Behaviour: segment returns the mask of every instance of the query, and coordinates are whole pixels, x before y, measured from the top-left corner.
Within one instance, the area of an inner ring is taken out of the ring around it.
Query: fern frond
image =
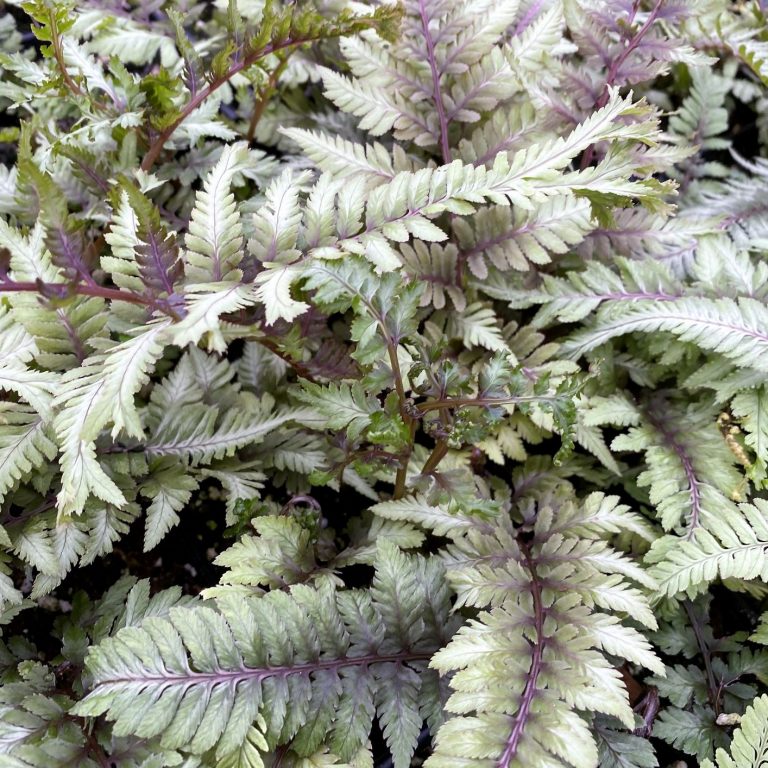
[[[49,173],[43,172],[31,158],[21,158],[19,162],[19,167],[34,190],[40,205],[39,219],[45,229],[45,244],[52,263],[59,269],[67,281],[88,280],[89,272],[86,263],[86,254],[84,234],[81,226],[69,214],[67,198],[55,179]]]
[[[102,255],[100,259],[101,266],[111,277],[114,283],[119,287],[139,293],[143,292],[144,286],[136,257],[136,249],[141,243],[138,234],[138,222],[135,212],[131,206],[126,191],[122,190],[114,212],[110,230],[105,236],[105,240],[111,247],[112,255]]]
[[[765,551],[768,544],[768,503],[761,499],[754,499],[754,504],[741,504],[736,508],[719,510],[719,515],[708,521],[707,527],[699,527],[687,541],[674,537],[664,537],[656,543],[649,554],[650,561],[655,563],[652,572],[664,594],[673,597],[683,594],[693,596],[701,592],[704,587],[718,578],[757,579],[768,580],[768,564],[765,557]]]
[[[266,202],[254,216],[252,237],[248,242],[249,251],[262,263],[291,263],[300,253],[296,248],[302,216],[299,204],[299,196],[302,186],[309,180],[309,174],[305,173],[295,177],[287,170],[271,183],[266,194]]]
[[[103,593],[93,607],[94,618],[99,620],[94,624],[93,635],[96,642],[112,635],[123,628],[139,625],[143,620],[151,617],[166,618],[171,608],[193,604],[194,598],[183,594],[177,586],[152,593],[150,581],[146,579],[138,580],[134,577],[124,576]]]
[[[572,44],[564,40],[565,24],[562,5],[555,4],[543,12],[518,36],[511,41],[511,59],[513,70],[521,81],[527,84],[552,82],[556,80],[557,75],[550,74],[554,60],[573,49]]]
[[[643,102],[633,103],[631,94],[623,99],[615,90],[606,105],[591,115],[579,125],[567,136],[533,145],[516,154],[512,160],[511,167],[520,177],[532,177],[541,174],[546,170],[558,170],[564,168],[580,153],[597,142],[635,139],[653,143],[658,137],[657,121],[652,110]],[[644,119],[629,123],[621,121],[622,116],[632,115],[640,116]]]
[[[242,274],[237,268],[242,258],[242,230],[234,196],[230,190],[234,176],[243,168],[248,156],[246,143],[236,143],[226,147],[219,160],[206,179],[203,189],[197,193],[195,207],[192,212],[186,240],[187,249],[185,275],[187,282],[200,283],[238,281]]]
[[[100,91],[108,96],[115,106],[120,102],[115,88],[94,56],[89,54],[82,45],[77,44],[71,37],[67,37],[62,40],[62,51],[64,60],[68,68],[75,77],[81,77],[85,82],[89,92],[92,97],[96,96],[96,91]]]
[[[412,522],[432,532],[438,536],[458,537],[466,530],[473,528],[478,522],[457,510],[445,509],[444,507],[431,504],[421,495],[408,498],[379,503],[370,508],[373,513],[387,520],[404,521]]]
[[[395,162],[390,151],[379,142],[371,144],[360,144],[347,140],[342,137],[296,128],[283,129],[283,133],[297,143],[305,154],[324,172],[331,174],[334,179],[345,179],[353,176],[358,177],[362,175],[370,185],[376,185],[392,179],[399,170],[407,170],[402,168],[395,169]]]
[[[175,233],[167,229],[155,204],[130,181],[123,179],[121,184],[122,190],[135,214],[136,220],[135,235],[139,242],[133,248],[134,255],[144,287],[157,297],[174,298],[176,284],[182,276],[183,268]],[[127,230],[130,225],[124,215],[123,225]]]
[[[476,346],[480,346],[495,352],[509,350],[498,325],[498,320],[491,307],[481,302],[476,302],[466,307],[462,312],[450,315],[449,323],[455,330],[452,334],[462,339],[466,347],[470,349]]]
[[[310,252],[315,258],[332,259],[349,252],[365,256],[381,272],[398,270],[403,262],[388,241],[405,242],[411,237],[431,242],[445,240],[448,235],[431,220],[443,211],[463,215],[475,212],[474,204],[486,201],[506,206],[511,203],[527,211],[551,198],[581,195],[603,201],[636,197],[648,205],[658,204],[665,188],[653,180],[625,181],[625,160],[619,148],[597,167],[565,175],[556,173],[581,152],[597,141],[642,140],[654,144],[657,131],[654,117],[627,125],[621,118],[637,113],[647,116],[647,108],[616,96],[568,137],[532,146],[514,156],[511,163],[500,153],[492,169],[455,162],[439,167],[399,173],[389,181],[372,189],[364,201],[362,184],[330,187],[328,180],[317,183],[324,193],[317,196],[312,219],[329,223],[335,213],[337,220],[335,238],[330,232],[328,241]],[[301,275],[299,232],[301,219],[297,185],[287,172],[269,189],[268,202],[255,218],[255,237],[248,242],[251,254],[268,267],[257,276],[256,298],[266,305],[268,322],[273,323],[279,318],[292,320],[307,307],[290,296],[291,284]],[[574,231],[583,229],[583,207],[573,205],[570,210],[573,217],[568,227],[540,235],[553,249],[561,251],[582,236]],[[647,169],[644,155],[637,158],[637,170]]]
[[[256,392],[271,391],[274,385],[283,380],[287,369],[287,364],[281,359],[262,345],[255,342],[245,342],[242,357],[235,363],[238,380],[242,386]]]
[[[449,92],[443,97],[448,122],[476,123],[480,120],[482,113],[493,111],[499,103],[508,100],[519,91],[520,86],[508,58],[502,50],[494,48],[466,73],[457,77]]]
[[[325,743],[344,760],[353,756],[366,741],[375,709],[386,722],[385,737],[393,752],[397,768],[408,767],[420,726],[421,681],[434,674],[426,669],[426,662],[440,644],[449,609],[448,591],[440,585],[441,569],[437,562],[406,556],[383,544],[377,559],[373,589],[334,594],[333,590],[294,586],[288,594],[275,590],[256,600],[230,594],[215,599],[215,608],[202,605],[170,609],[167,619],[149,618],[102,641],[90,651],[87,662],[94,688],[73,710],[80,716],[108,715],[117,735],[133,734],[142,738],[158,737],[164,747],[200,754],[214,749],[218,761],[239,750],[253,727],[263,734],[257,745],[271,749],[290,740],[309,756]],[[335,710],[343,693],[345,706]]]
[[[141,510],[138,504],[130,503],[121,508],[114,505],[96,501],[92,498],[86,505],[82,516],[88,528],[88,544],[80,559],[80,565],[86,565],[94,562],[97,558],[109,553],[113,550],[115,542],[128,533],[130,526],[140,514]]]
[[[222,96],[215,95],[206,100],[189,114],[174,132],[171,144],[180,145],[187,144],[192,145],[204,138],[218,138],[224,141],[232,142],[240,137],[220,116]]]
[[[394,46],[382,44],[381,40],[370,34],[363,37],[342,39],[339,45],[350,71],[355,75],[357,81],[362,81],[379,89],[395,93],[407,102],[416,103],[424,101],[432,96],[431,84],[425,74],[425,67],[420,67],[418,63],[401,55],[402,48],[396,42]],[[413,18],[413,6],[408,20],[406,27]]]
[[[261,441],[272,431],[292,420],[304,420],[314,415],[313,410],[297,408],[274,408],[274,399],[267,395],[260,399],[251,395],[241,397],[236,406],[219,416],[217,409],[203,407],[182,409],[143,445],[149,457],[175,456],[185,458],[194,463],[208,463],[213,460],[233,455],[238,449]]]
[[[227,347],[221,330],[222,322],[222,315],[235,312],[256,303],[256,295],[251,286],[230,282],[228,283],[198,283],[188,286],[185,296],[185,307],[186,313],[182,319],[174,324],[171,329],[173,343],[181,347],[197,343],[205,336],[208,348],[223,353]]]
[[[448,534],[453,542],[444,554],[449,580],[458,594],[458,603],[483,609],[430,663],[444,674],[454,672],[447,709],[457,715],[438,731],[435,751],[426,764],[439,768],[482,757],[499,765],[534,765],[543,758],[555,765],[594,766],[598,752],[586,724],[573,710],[601,711],[619,718],[630,728],[634,721],[618,674],[599,651],[626,657],[663,675],[664,668],[641,635],[608,613],[595,612],[587,606],[599,606],[608,611],[629,612],[635,619],[656,624],[643,593],[609,574],[623,574],[649,585],[644,572],[599,540],[603,532],[616,530],[617,502],[595,494],[582,507],[556,498],[540,505],[525,535],[505,514],[491,519],[462,515],[450,529],[450,513],[437,514],[417,499],[378,505],[372,510],[397,519],[406,518]],[[575,588],[583,597],[578,605],[570,601],[569,593]],[[557,675],[550,673],[551,665],[557,664]]]
[[[724,105],[730,86],[726,78],[720,77],[711,70],[703,67],[692,69],[692,85],[690,93],[684,100],[679,110],[670,119],[670,130],[703,150],[720,150],[730,147],[730,141],[719,137],[728,129],[728,113]]]
[[[590,262],[582,272],[570,272],[567,277],[561,278],[544,275],[542,296],[536,297],[537,303],[545,304],[536,317],[537,324],[543,325],[555,318],[563,322],[576,322],[585,318],[605,303],[632,305],[639,301],[668,302],[681,297],[679,288],[676,284],[671,273],[664,265],[652,260],[637,262],[615,256],[614,260],[615,270],[598,262]]]
[[[106,319],[103,300],[96,298],[75,298],[65,307],[41,307],[38,298],[28,293],[11,293],[8,298],[12,311],[12,315],[34,339],[38,352],[35,357],[40,366],[56,370],[66,370],[84,359],[95,345],[105,334]],[[39,219],[27,237],[0,219],[0,246],[8,250],[11,256],[10,264],[12,278],[22,282],[40,282],[64,285],[65,278],[58,268],[54,266],[45,245],[45,229]]]
[[[150,477],[143,482],[139,490],[142,495],[151,500],[146,512],[146,518],[144,542],[144,551],[149,551],[157,545],[172,527],[180,521],[178,514],[185,506],[198,486],[198,482],[188,474],[184,466],[160,460],[150,467]]]
[[[412,768],[649,768],[690,755],[701,761],[727,745],[750,701],[732,748],[702,768],[758,768],[768,712],[768,500],[768,189],[767,0],[321,0],[132,1],[0,0],[0,147],[0,765],[15,768],[327,768]],[[114,562],[167,571],[174,543],[201,529],[201,552],[184,552],[184,585],[154,594],[156,582],[123,578],[99,600],[70,589],[73,569]],[[199,596],[200,566],[222,569]]]
[[[716,722],[713,711],[709,708],[697,704],[690,709],[668,708],[661,713],[654,725],[654,734],[683,753],[701,758],[706,755],[712,755],[716,747],[725,745],[727,738]]]
[[[641,736],[627,733],[616,723],[617,728],[607,727],[604,723],[609,718],[597,718],[598,722],[594,728],[597,739],[599,754],[599,765],[603,768],[657,768],[658,764],[653,745]]]
[[[600,226],[591,232],[581,247],[582,252],[588,256],[596,255],[612,262],[616,254],[639,261],[666,265],[670,271],[679,276],[687,273],[697,248],[699,237],[716,231],[718,220],[711,208],[698,212],[688,209],[672,220],[645,209],[633,207],[614,211],[613,224]]]
[[[525,271],[529,269],[531,264],[547,264],[552,260],[549,253],[562,254],[583,240],[593,227],[589,202],[583,199],[565,195],[560,197],[555,197],[530,211],[512,210],[507,207],[493,207],[480,210],[473,218],[471,225],[463,220],[456,220],[453,225],[461,244],[463,256],[473,274],[481,279],[488,276],[487,261],[500,270],[515,269]]]
[[[519,108],[502,110],[498,109],[483,123],[472,131],[470,137],[459,142],[459,157],[465,162],[477,165],[491,166],[499,153],[513,153],[522,148],[541,141],[550,136],[545,124],[539,122],[531,104],[521,104]]]
[[[57,559],[51,527],[47,521],[41,517],[29,524],[13,528],[7,533],[10,539],[12,550],[20,559],[37,569],[42,575],[52,577],[58,581],[62,575],[62,569]]]
[[[254,519],[253,524],[257,536],[246,535],[216,558],[215,564],[228,569],[219,582],[219,586],[206,590],[202,595],[207,598],[231,593],[230,585],[253,588],[246,591],[253,593],[257,587],[276,588],[320,580],[329,576],[329,572],[316,563],[312,531],[291,517],[264,516]]]
[[[357,439],[370,423],[372,415],[381,410],[380,403],[366,392],[361,384],[332,384],[324,386],[303,381],[301,388],[295,391],[296,397],[316,410],[320,415],[319,427],[327,429],[338,430],[345,429],[351,440]]]
[[[269,266],[257,276],[255,282],[258,286],[253,294],[265,307],[267,324],[272,325],[281,319],[291,322],[310,308],[306,302],[295,300],[291,295],[291,288],[303,275],[302,266],[284,265],[278,264]]]
[[[754,700],[741,718],[738,729],[734,732],[729,754],[725,749],[718,749],[714,763],[706,758],[702,763],[702,768],[734,768],[757,768],[765,763],[768,758],[768,696],[764,695]]]
[[[716,216],[728,227],[731,235],[739,247],[750,248],[758,248],[763,247],[768,237],[768,208],[765,203],[765,192],[768,187],[768,166],[763,159],[759,158],[748,165],[749,173],[745,173],[740,169],[733,169],[727,180],[702,185],[691,191],[691,201],[689,209],[694,216]]]
[[[436,310],[446,307],[446,293],[458,311],[463,311],[466,307],[466,297],[456,282],[458,258],[459,254],[457,247],[451,243],[444,246],[436,243],[428,244],[416,239],[412,244],[403,243],[400,248],[404,270],[408,276],[425,286],[421,299],[421,306],[433,305]]]
[[[43,465],[47,461],[53,461],[57,452],[57,448],[50,435],[50,427],[35,410],[20,407],[14,403],[0,403],[0,502],[4,499],[7,492],[29,472]]]
[[[325,445],[317,435],[307,434],[286,428],[281,434],[267,437],[264,444],[263,460],[266,466],[272,466],[279,471],[293,472],[308,475],[323,465],[326,456]]]
[[[592,328],[575,334],[563,347],[564,353],[574,358],[618,336],[635,331],[649,333],[661,331],[670,332],[682,340],[696,344],[703,349],[720,353],[738,365],[762,371],[768,370],[768,335],[763,331],[768,325],[768,311],[762,303],[748,297],[737,300],[727,299],[684,298],[660,303],[641,300],[631,305],[613,304],[599,315]]]
[[[412,121],[407,118],[407,109],[395,97],[382,90],[350,79],[328,69],[321,69],[325,90],[325,95],[339,108],[360,118],[358,127],[374,136],[379,136],[387,132],[400,121],[400,128],[410,127]]]
[[[0,390],[11,391],[29,403],[40,415],[43,419],[48,419],[52,414],[52,397],[59,380],[58,376],[54,373],[39,371],[27,367],[26,363],[32,360],[38,353],[34,339],[21,326],[14,323],[12,315],[3,311],[0,315]]]
[[[102,18],[97,33],[92,38],[88,46],[91,52],[106,56],[115,56],[125,64],[147,64],[159,54],[163,67],[173,67],[180,58],[173,37],[164,31],[150,29],[127,17],[105,14]]]
[[[439,71],[441,75],[462,73],[475,64],[489,51],[519,15],[520,0],[507,0],[501,3],[491,3],[486,0],[474,0],[450,11],[447,15],[440,19],[440,29],[436,36],[435,44],[445,50],[440,62]]]
[[[16,200],[18,176],[18,169],[14,166],[9,167],[3,166],[0,170],[0,213],[5,214],[18,214],[21,210],[19,205]]]
[[[719,517],[722,511],[732,507],[734,498],[739,499],[739,489],[743,482],[741,474],[733,467],[736,460],[716,427],[714,415],[708,410],[691,406],[684,412],[659,397],[641,409],[625,401],[602,404],[586,418],[590,424],[607,423],[619,426],[623,422],[635,423],[628,432],[615,437],[610,447],[616,451],[644,451],[646,467],[638,477],[638,485],[649,488],[649,497],[665,530],[671,530],[684,523],[689,535],[699,526]]]
[[[125,502],[124,496],[96,459],[94,444],[101,430],[111,422],[115,436],[122,430],[136,438],[143,435],[140,419],[134,401],[135,392],[149,379],[149,372],[163,353],[168,335],[169,321],[159,321],[131,339],[88,359],[83,366],[66,374],[55,403],[60,409],[55,420],[55,427],[61,447],[62,486],[58,502],[60,514],[64,516],[82,511],[88,496],[92,494],[108,503],[121,507]]]
[[[222,486],[223,494],[226,501],[226,524],[233,524],[237,519],[237,506],[239,501],[252,501],[261,497],[261,493],[265,486],[266,476],[261,470],[263,465],[261,461],[241,461],[237,458],[221,460],[199,470],[201,477],[214,479]]]

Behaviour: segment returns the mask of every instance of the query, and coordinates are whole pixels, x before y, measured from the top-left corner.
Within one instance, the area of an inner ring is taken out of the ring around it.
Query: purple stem
[[[598,109],[606,105],[609,97],[609,90],[610,86],[614,85],[621,67],[634,50],[638,47],[643,38],[655,21],[665,0],[657,0],[656,4],[643,25],[629,42],[624,50],[612,63],[610,67],[602,95],[596,107]],[[634,21],[634,13],[631,20]]]
[[[497,764],[497,768],[509,768],[517,753],[521,739],[527,726],[532,704],[536,696],[538,688],[538,678],[542,670],[543,664],[545,611],[542,598],[542,590],[528,546],[518,540],[521,552],[524,558],[525,564],[531,575],[530,589],[534,607],[534,628],[536,632],[536,639],[533,645],[531,663],[527,676],[518,711],[514,718],[514,724],[503,753]]]
[[[691,602],[687,600],[683,602],[683,606],[688,616],[691,627],[693,631],[701,654],[704,662],[707,678],[708,697],[716,715],[720,715],[720,685],[717,684],[712,663],[711,650],[705,637],[702,625]]]
[[[543,5],[543,0],[536,0],[531,6],[523,17],[518,23],[514,29],[513,36],[518,36],[527,29],[527,28],[534,20]]]
[[[691,514],[685,539],[690,540],[699,525],[701,513],[701,500],[700,483],[696,475],[692,460],[687,451],[678,438],[679,434],[678,430],[670,428],[668,419],[661,420],[649,407],[645,412],[649,422],[656,431],[666,440],[668,445],[674,452],[681,464],[688,482],[691,501]]]
[[[451,162],[450,146],[448,139],[448,121],[440,90],[440,79],[435,56],[434,43],[429,26],[425,0],[419,0],[419,8],[423,31],[427,48],[427,59],[430,66],[433,82],[433,96],[440,126],[440,144],[444,165]]]
[[[32,282],[18,282],[0,278],[0,293],[7,292],[31,292],[59,296],[63,299],[68,297],[67,291],[71,288],[74,295],[101,297],[107,300],[123,301],[146,306],[155,307],[156,303],[152,299],[122,290],[108,288],[92,284],[77,284],[71,285],[64,283],[46,283],[42,281]]]
[[[163,253],[166,243],[159,240],[156,233],[149,227],[146,236],[150,260],[154,268],[154,272],[167,294],[171,297],[174,293],[174,287],[169,275],[163,259]]]
[[[243,667],[233,670],[220,669],[215,672],[192,672],[185,674],[151,675],[146,676],[106,678],[99,680],[96,686],[106,684],[133,683],[139,679],[143,684],[156,683],[166,686],[176,683],[186,686],[207,682],[214,683],[227,683],[235,685],[244,680],[254,680],[261,681],[268,678],[296,674],[308,674],[324,670],[336,670],[350,666],[364,666],[383,663],[403,663],[429,660],[433,654],[429,652],[420,652],[405,651],[386,655],[369,654],[357,657],[344,656],[338,659],[320,659],[316,661],[293,665],[271,666],[260,668],[251,668]]]
[[[615,85],[621,67],[640,43],[657,18],[663,4],[665,0],[658,0],[645,22],[629,42],[620,55],[611,62],[601,96],[595,104],[595,111],[607,105],[610,94],[610,87]],[[594,145],[589,147],[583,156],[581,165],[582,171],[591,163],[594,156]],[[633,22],[639,3],[634,3],[632,12],[628,20],[630,24]]]
[[[64,327],[72,345],[74,354],[80,363],[84,361],[87,355],[84,345],[77,333],[69,318],[63,310],[59,309],[55,313]]]

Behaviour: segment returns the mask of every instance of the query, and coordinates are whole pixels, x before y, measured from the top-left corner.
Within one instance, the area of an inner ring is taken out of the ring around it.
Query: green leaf
[[[191,216],[189,230],[186,236],[187,247],[185,277],[191,283],[228,282],[239,280],[242,274],[237,268],[242,258],[242,230],[234,196],[230,189],[234,176],[244,168],[248,154],[247,147],[243,142],[226,147],[216,165],[207,178],[203,188],[196,196],[196,204]]]
[[[163,353],[168,331],[169,321],[160,321],[143,329],[135,337],[87,360],[81,368],[74,369],[65,376],[55,402],[60,409],[55,421],[55,427],[61,448],[62,488],[58,496],[59,513],[63,516],[81,512],[89,496],[93,495],[110,504],[121,506],[125,504],[123,493],[106,473],[96,457],[95,442],[102,429],[111,423],[113,436],[124,430],[128,435],[143,437],[143,431],[134,400],[136,392],[149,380],[149,372]]]
[[[389,583],[409,583],[415,590],[404,598],[411,606],[421,606],[433,584],[420,578],[424,565],[419,558],[406,558],[392,548],[382,550],[376,566],[380,585],[372,601],[366,592],[348,593],[342,603],[333,592],[295,585],[289,594],[277,590],[257,599],[228,594],[216,599],[215,608],[204,605],[171,608],[167,618],[149,617],[92,647],[86,663],[93,680],[92,690],[72,711],[80,716],[106,715],[114,724],[114,734],[159,739],[165,747],[201,754],[214,748],[220,760],[234,753],[247,739],[256,749],[273,742],[285,726],[292,735],[313,726],[306,705],[326,698],[329,686],[339,692],[353,674],[368,679],[365,686],[345,687],[349,701],[358,700],[367,720],[364,729],[350,730],[350,721],[336,716],[331,725],[332,740],[354,754],[366,741],[370,725],[372,687],[380,710],[394,729],[410,724],[396,736],[398,768],[404,768],[403,755],[411,755],[420,726],[412,698],[408,704],[398,682],[403,675],[419,677],[407,664],[428,659],[439,642],[427,624],[401,614],[397,624],[389,628],[380,611],[394,596]],[[446,621],[449,604],[443,601],[434,627]],[[266,740],[251,734],[256,727]]]
[[[194,478],[188,475],[185,466],[167,462],[154,467],[150,476],[141,486],[140,493],[152,501],[147,509],[144,542],[144,552],[153,549],[180,520],[178,514],[190,500],[193,491],[197,489],[198,483]]]
[[[752,702],[740,720],[739,726],[734,733],[730,748],[730,756],[726,750],[721,748],[717,750],[714,763],[709,759],[702,761],[702,768],[714,768],[715,763],[719,768],[756,768],[764,763],[768,754],[768,696],[763,695]]]
[[[651,570],[662,592],[671,597],[684,593],[695,596],[706,585],[718,578],[723,579],[731,578],[768,580],[768,565],[765,558],[765,549],[768,544],[768,503],[761,499],[755,499],[753,504],[742,504],[731,510],[721,510],[720,516],[709,521],[707,528],[701,527],[695,530],[689,540],[682,540],[676,537],[665,537],[657,542],[650,554],[651,562],[657,563]]]
[[[619,303],[611,306],[598,318],[593,328],[578,333],[562,347],[564,353],[574,358],[618,336],[635,331],[649,333],[667,331],[684,341],[693,343],[704,349],[720,353],[738,365],[762,371],[768,370],[768,336],[764,331],[768,324],[768,311],[762,303],[750,298],[728,299],[685,298],[667,302],[639,301],[629,305]]]
[[[335,430],[345,429],[351,440],[356,440],[370,424],[372,415],[381,411],[381,406],[377,400],[366,392],[362,384],[334,384],[322,385],[301,381],[301,387],[294,391],[295,397],[315,409],[320,418],[315,423],[319,428]]]

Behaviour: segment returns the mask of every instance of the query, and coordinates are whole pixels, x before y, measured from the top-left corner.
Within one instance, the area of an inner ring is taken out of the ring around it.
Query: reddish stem
[[[283,49],[297,46],[320,39],[320,34],[297,40],[288,40],[277,43],[271,43],[252,52],[241,61],[236,63],[223,75],[215,79],[203,89],[197,92],[183,109],[177,118],[157,136],[143,160],[141,166],[142,170],[148,171],[152,168],[165,144],[180,125],[214,92],[231,79],[235,75],[254,64],[258,60]]]
[[[285,68],[288,62],[287,55],[270,74],[268,80],[263,89],[258,92],[258,98],[254,106],[247,132],[246,138],[249,144],[253,141],[258,123],[263,115],[276,88],[278,80]]]
[[[649,422],[675,454],[680,463],[688,483],[691,503],[691,512],[685,539],[690,540],[700,524],[700,519],[702,511],[702,501],[700,485],[692,460],[687,449],[679,440],[679,431],[672,426],[673,422],[662,413],[660,418],[649,408],[644,411]],[[657,401],[656,407],[660,407],[660,401]]]
[[[429,27],[429,21],[426,9],[425,0],[419,0],[419,8],[423,31],[427,47],[427,59],[430,67],[433,83],[433,98],[438,116],[440,131],[440,145],[444,164],[449,164],[451,160],[450,147],[448,137],[448,121],[440,90],[440,81],[435,54],[434,43]]]
[[[656,19],[665,0],[658,0],[644,23],[630,40],[626,47],[618,57],[611,62],[601,94],[595,105],[595,110],[601,109],[607,104],[610,94],[610,88],[615,85],[621,67],[632,53],[638,46]],[[591,163],[594,157],[594,146],[590,146],[583,155],[581,166],[582,171]],[[634,21],[634,16],[640,3],[635,3],[629,20],[630,24]]]
[[[63,290],[70,290],[76,295],[98,297],[109,300],[120,301],[151,307],[157,307],[157,300],[118,289],[113,289],[102,286],[78,283],[74,285],[70,285],[63,283],[27,282],[19,282],[2,279],[0,283],[0,292],[30,292],[39,293],[45,297],[46,291],[51,295],[57,296]],[[65,294],[60,298],[67,298]]]
[[[646,20],[628,44],[624,50],[611,64],[601,97],[596,105],[597,109],[601,108],[607,104],[609,96],[609,88],[614,85],[621,67],[625,63],[627,59],[640,43],[645,35],[656,20],[663,4],[665,0],[657,0],[656,4]]]
[[[443,440],[439,440],[436,444],[433,450],[426,461],[421,471],[422,476],[434,472],[441,461],[447,453],[449,448],[448,444]]]
[[[81,97],[85,95],[83,91],[74,81],[68,72],[65,64],[61,39],[58,29],[55,10],[51,9],[49,12],[49,17],[51,33],[51,40],[54,57],[61,72],[63,80],[67,87],[75,97]]]
[[[519,708],[514,717],[514,723],[503,753],[497,764],[498,768],[508,768],[516,757],[520,742],[527,726],[532,704],[538,689],[538,679],[543,667],[545,609],[543,603],[541,586],[538,579],[534,562],[531,557],[529,547],[524,543],[519,541],[520,550],[523,555],[526,567],[529,571],[531,577],[530,588],[534,609],[534,628],[536,635],[533,644],[531,662],[526,679],[526,683],[522,694]]]

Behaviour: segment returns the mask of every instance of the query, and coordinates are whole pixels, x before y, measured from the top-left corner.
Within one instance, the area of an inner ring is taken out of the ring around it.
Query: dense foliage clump
[[[768,760],[768,163],[768,30],[763,2],[719,0],[287,0],[5,0],[0,12],[0,768],[308,768],[334,765],[355,768],[651,768],[681,760],[711,768],[757,768]]]

